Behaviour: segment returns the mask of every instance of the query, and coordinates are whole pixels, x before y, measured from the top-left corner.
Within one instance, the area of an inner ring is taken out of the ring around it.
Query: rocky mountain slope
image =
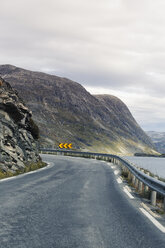
[[[42,73],[29,71],[9,65],[2,65],[0,68],[0,73],[2,77],[10,82],[12,86],[16,89],[32,111],[34,118],[40,129],[42,146],[51,146],[58,147],[59,142],[73,143],[73,148],[79,148],[83,150],[124,154],[139,152],[154,152],[154,147],[149,137],[147,136],[136,122],[132,116],[126,105],[117,98],[109,95],[94,96],[89,93],[79,84],[68,79]]]
[[[148,131],[147,131],[146,134],[147,132],[147,134],[152,140],[158,152],[165,154],[165,132]]]
[[[5,82],[1,77],[0,79],[0,171],[3,172],[9,172],[7,171],[13,172],[24,169],[26,164],[33,162],[38,162],[40,159],[38,152],[38,147],[36,141],[38,137],[38,129],[31,118],[31,113],[20,98],[15,90],[13,90],[9,83]]]

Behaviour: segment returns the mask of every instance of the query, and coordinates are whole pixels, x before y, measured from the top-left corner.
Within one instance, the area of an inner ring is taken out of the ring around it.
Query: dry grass
[[[25,173],[39,169],[45,167],[47,164],[41,161],[35,163],[34,162],[30,163],[26,163],[25,166],[26,167],[20,170],[17,170],[17,171],[13,173],[9,171],[4,171],[0,169],[0,179],[2,179],[10,177],[19,175]]]

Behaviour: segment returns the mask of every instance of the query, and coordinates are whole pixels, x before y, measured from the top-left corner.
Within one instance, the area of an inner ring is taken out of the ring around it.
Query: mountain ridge
[[[147,152],[154,152],[154,146],[149,138],[140,127],[132,116],[126,105],[116,97],[109,95],[92,95],[80,84],[66,78],[47,74],[42,72],[34,72],[9,65],[0,65],[0,73],[2,77],[8,80],[15,89],[19,92],[29,108],[32,110],[34,119],[40,128],[41,136],[41,144],[44,146],[53,146],[57,147],[60,142],[73,143],[74,147],[84,150],[125,154],[144,151]]]
[[[152,140],[158,152],[165,154],[165,132],[151,131],[146,131],[146,132],[148,135]]]

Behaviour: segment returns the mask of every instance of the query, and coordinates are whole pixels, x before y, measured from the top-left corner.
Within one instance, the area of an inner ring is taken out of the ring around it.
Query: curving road
[[[123,191],[119,188],[111,168],[105,163],[95,160],[48,155],[43,155],[44,160],[51,163],[49,167],[32,174],[22,175],[13,179],[0,182],[0,248],[157,248],[161,248],[165,247],[165,235],[160,231],[136,208],[132,205],[131,201]]]

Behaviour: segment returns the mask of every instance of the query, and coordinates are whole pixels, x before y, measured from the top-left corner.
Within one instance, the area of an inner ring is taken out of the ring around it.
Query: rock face
[[[154,146],[151,140],[140,127],[132,116],[126,105],[116,97],[109,95],[101,95],[93,96],[88,92],[79,84],[68,79],[46,74],[45,73],[28,71],[11,65],[2,65],[0,68],[0,74],[5,79],[17,90],[33,113],[33,117],[40,129],[41,138],[39,143],[43,146],[48,146],[58,148],[58,143],[73,143],[73,148],[77,148],[88,151],[113,153],[124,154],[131,154],[137,152],[143,152],[150,153],[154,152]]]
[[[9,83],[5,82],[1,77],[0,79],[0,170],[14,172],[19,169],[24,168],[27,162],[36,162],[40,160],[38,152],[38,148],[36,140],[38,135],[38,130],[36,126],[31,118],[31,113],[20,98],[15,90],[13,90]]]

